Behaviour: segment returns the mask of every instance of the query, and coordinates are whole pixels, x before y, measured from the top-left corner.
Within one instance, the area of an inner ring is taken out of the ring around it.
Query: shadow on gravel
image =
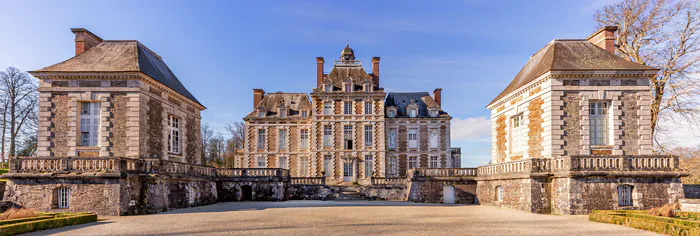
[[[113,223],[113,222],[106,220],[102,219],[98,219],[98,221],[96,222],[77,225],[69,226],[58,228],[51,229],[32,232],[30,233],[24,234],[22,235],[32,236],[47,235],[59,233],[73,230],[80,229],[88,227],[101,225]]]

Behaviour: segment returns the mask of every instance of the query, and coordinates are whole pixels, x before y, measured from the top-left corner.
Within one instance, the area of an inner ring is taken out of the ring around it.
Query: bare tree
[[[32,133],[32,131],[25,130],[33,120],[35,120],[37,115],[38,95],[36,81],[26,73],[14,67],[9,67],[4,71],[0,73],[0,89],[4,107],[2,108],[3,114],[2,145],[3,153],[5,144],[6,132],[9,132],[9,154],[13,156],[16,155],[17,140],[19,135],[27,132]],[[4,152],[2,159],[4,162]],[[9,127],[6,126],[9,122]]]
[[[207,153],[208,153],[207,159],[209,164],[216,167],[221,167],[223,157],[226,150],[226,142],[222,134],[217,132],[216,134],[212,136],[209,142],[208,149]]]
[[[245,135],[244,124],[243,122],[231,122],[226,125],[226,127],[227,131],[231,134],[231,138],[232,144],[234,149],[238,149],[243,148]]]
[[[201,161],[202,165],[207,165],[208,163],[207,159],[210,140],[211,140],[214,133],[213,133],[208,124],[206,124],[201,125],[201,130],[200,128],[201,136]]]
[[[627,60],[654,67],[659,68],[660,72],[651,80],[652,100],[651,108],[652,112],[652,137],[659,143],[654,134],[661,130],[658,123],[660,117],[673,114],[685,119],[693,124],[697,124],[697,117],[700,113],[698,107],[699,84],[697,78],[700,44],[700,1],[684,0],[675,1],[657,0],[624,0],[618,3],[606,6],[596,12],[594,17],[600,26],[613,25],[618,26],[616,53]]]

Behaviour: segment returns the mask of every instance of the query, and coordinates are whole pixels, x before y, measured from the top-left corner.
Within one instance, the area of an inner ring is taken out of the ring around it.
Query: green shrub
[[[53,216],[41,216],[44,217],[52,217],[50,218],[20,222],[18,223],[8,224],[0,226],[0,236],[9,235],[15,235],[35,231],[48,229],[93,222],[97,221],[97,214],[88,213],[62,214],[60,213]]]
[[[594,210],[589,216],[589,220],[599,222],[615,224],[641,229],[648,230],[663,234],[684,236],[687,235],[700,235],[700,222],[688,220],[666,217],[648,215],[639,211],[616,211]]]

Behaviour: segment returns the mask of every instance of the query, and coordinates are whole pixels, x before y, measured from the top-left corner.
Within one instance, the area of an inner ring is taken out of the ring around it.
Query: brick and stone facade
[[[326,184],[348,182],[369,185],[371,177],[404,177],[411,157],[420,159],[420,163],[413,168],[428,167],[432,159],[435,167],[442,168],[452,167],[459,164],[451,153],[450,142],[450,116],[440,108],[440,89],[436,89],[432,97],[427,93],[390,93],[388,97],[379,83],[379,57],[373,57],[371,73],[366,73],[360,60],[355,60],[354,51],[347,45],[330,72],[323,73],[324,58],[317,57],[317,86],[310,94],[310,98],[304,93],[266,93],[261,89],[254,89],[254,111],[245,117],[245,152],[241,160],[237,161],[237,167],[256,168],[266,167],[289,169],[292,177],[326,177]],[[418,147],[407,149],[408,129],[417,131]],[[408,116],[408,106],[416,110],[416,116]],[[387,137],[392,138],[392,144],[387,143]],[[287,135],[281,140],[279,134]],[[395,133],[388,136],[388,130]],[[287,142],[280,145],[280,140]],[[280,162],[280,157],[287,161]]]

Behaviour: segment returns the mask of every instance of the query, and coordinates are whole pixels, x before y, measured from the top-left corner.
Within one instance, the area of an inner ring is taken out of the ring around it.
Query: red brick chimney
[[[103,40],[98,36],[89,31],[84,28],[71,28],[71,30],[75,35],[75,48],[76,56],[100,44]]]
[[[605,50],[614,54],[615,50],[615,40],[616,38],[615,33],[618,28],[617,26],[605,26],[600,29],[591,35],[587,39],[588,41]]]
[[[258,104],[261,102],[265,95],[265,91],[262,89],[253,89],[254,93],[254,109],[257,108]]]
[[[436,88],[433,93],[433,95],[434,99],[439,106],[441,106],[441,92],[442,88]]]
[[[324,70],[323,72],[324,62],[324,58],[322,57],[316,57],[317,65],[317,88],[320,87],[323,82],[323,76]]]
[[[379,87],[379,80],[380,72],[379,67],[380,57],[373,57],[372,60],[372,71],[373,81],[375,84],[375,86]]]

